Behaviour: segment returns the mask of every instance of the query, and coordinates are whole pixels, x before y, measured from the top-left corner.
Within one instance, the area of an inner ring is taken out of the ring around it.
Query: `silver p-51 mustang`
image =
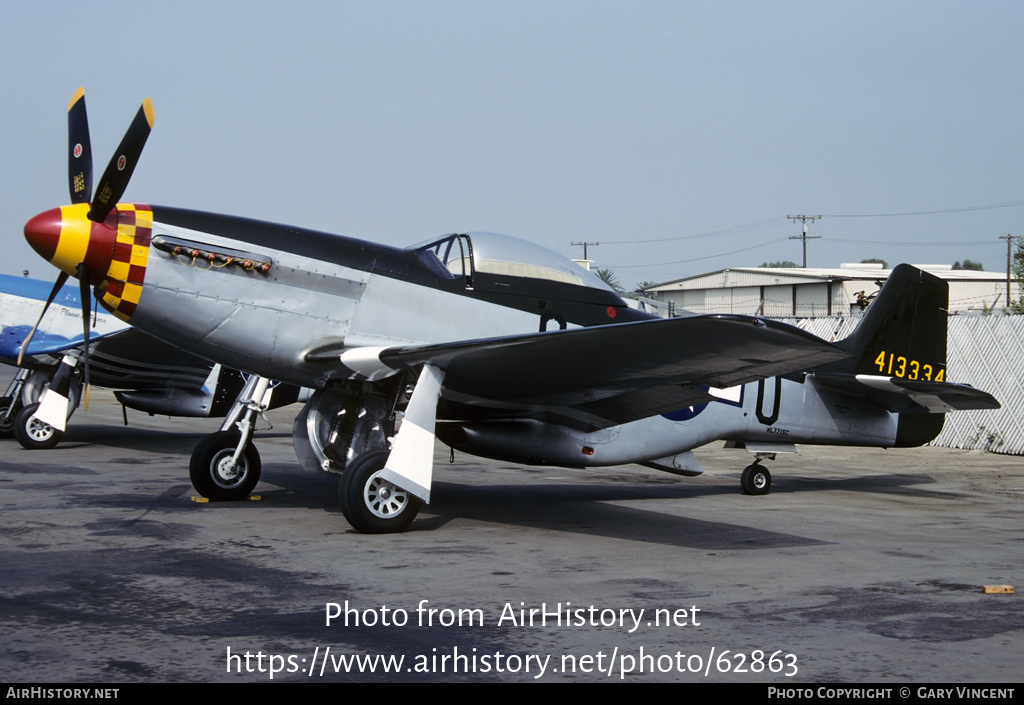
[[[434,437],[466,453],[529,464],[580,467],[638,463],[684,475],[700,474],[691,449],[714,440],[737,441],[759,455],[791,450],[796,443],[877,446],[920,446],[938,435],[945,411],[999,407],[990,394],[945,380],[947,286],[942,280],[907,265],[898,266],[852,336],[833,344],[779,322],[739,315],[707,315],[662,320],[632,309],[597,277],[553,252],[517,239],[491,234],[454,234],[402,249],[346,237],[242,218],[150,205],[118,203],[153,123],[153,110],[147,98],[92,196],[84,97],[80,89],[69,106],[71,204],[38,214],[25,225],[25,237],[43,258],[92,287],[103,306],[132,325],[202,358],[317,390],[295,421],[295,450],[305,466],[340,477],[339,500],[348,521],[361,532],[401,532],[430,498]],[[193,453],[191,472],[197,490],[218,500],[244,497],[259,479],[250,432],[208,438]],[[742,487],[747,494],[767,494],[772,479],[759,458],[743,472]],[[224,490],[224,478],[245,478]]]

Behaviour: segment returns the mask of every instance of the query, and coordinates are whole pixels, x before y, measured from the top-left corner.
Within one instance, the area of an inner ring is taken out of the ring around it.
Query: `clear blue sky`
[[[1024,235],[1024,41],[1024,2],[470,2],[341,2],[7,3],[0,29],[2,235],[5,254],[0,270],[51,280],[56,274],[23,243],[22,226],[35,213],[67,202],[66,105],[76,88],[85,86],[97,179],[145,95],[155,103],[156,125],[124,200],[239,214],[403,245],[453,231],[491,230],[529,239],[574,257],[583,253],[570,242],[602,242],[590,255],[627,285],[780,259],[800,260],[799,228],[786,215],[826,215],[811,227],[809,265],[832,266],[869,257],[928,264],[978,259],[990,270],[1005,270],[1005,234]],[[829,216],[930,211],[1016,202],[1016,206],[919,216],[844,219]]]

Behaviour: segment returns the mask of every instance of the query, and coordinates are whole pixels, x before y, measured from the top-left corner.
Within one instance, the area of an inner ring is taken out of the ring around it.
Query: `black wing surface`
[[[770,377],[804,370],[850,355],[836,346],[788,324],[740,315],[712,315],[673,319],[655,320],[443,344],[387,348],[378,355],[382,363],[394,369],[407,369],[427,363],[445,371],[442,398],[470,406],[507,414],[553,413],[603,428],[712,400],[705,387],[726,388]]]
[[[130,328],[110,335],[92,344],[90,348],[93,383],[105,387],[117,389],[201,388],[213,366],[210,362],[161,341],[137,329]]]

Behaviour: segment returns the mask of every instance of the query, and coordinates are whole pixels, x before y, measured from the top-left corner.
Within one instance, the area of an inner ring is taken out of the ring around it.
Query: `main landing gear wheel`
[[[16,416],[20,408],[20,397],[13,398],[5,396],[0,398],[0,438],[13,438],[15,434],[15,426]],[[8,417],[8,410],[11,411]]]
[[[364,453],[353,460],[346,469],[339,483],[339,503],[347,520],[358,532],[375,534],[400,532],[406,529],[416,516],[423,501],[409,492],[380,477],[390,452],[387,448]]]
[[[197,445],[191,456],[189,470],[190,478],[194,488],[200,495],[214,501],[228,501],[245,499],[260,480],[261,462],[258,451],[252,443],[247,444],[236,465],[231,461],[241,436],[237,431],[221,431],[208,436]]]
[[[771,485],[771,476],[768,470],[757,463],[755,463],[746,467],[743,471],[741,478],[741,487],[744,494],[751,495],[765,495],[769,493]]]
[[[54,448],[61,440],[63,432],[33,417],[40,404],[36,403],[25,407],[19,411],[14,420],[14,434],[19,443],[25,448],[31,450],[42,450]]]

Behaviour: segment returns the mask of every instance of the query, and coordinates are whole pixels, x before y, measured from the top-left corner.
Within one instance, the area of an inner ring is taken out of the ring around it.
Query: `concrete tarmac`
[[[739,491],[739,474],[752,456],[716,445],[696,452],[707,471],[699,478],[681,478],[634,466],[592,470],[540,469],[484,460],[436,449],[434,500],[403,535],[367,536],[351,530],[336,504],[337,481],[300,470],[290,446],[295,406],[270,413],[274,428],[256,436],[264,468],[256,502],[194,503],[187,470],[190,451],[218,421],[153,418],[130,410],[127,428],[110,393],[94,391],[90,410],[76,413],[62,443],[52,451],[26,451],[14,440],[0,441],[0,673],[6,682],[612,681],[761,682],[793,687],[812,683],[1019,682],[1024,674],[1024,609],[1020,595],[982,594],[984,584],[1024,585],[1024,458],[932,448],[888,450],[805,447],[768,464],[775,480],[770,496],[746,497]],[[343,612],[327,626],[327,612]]]

